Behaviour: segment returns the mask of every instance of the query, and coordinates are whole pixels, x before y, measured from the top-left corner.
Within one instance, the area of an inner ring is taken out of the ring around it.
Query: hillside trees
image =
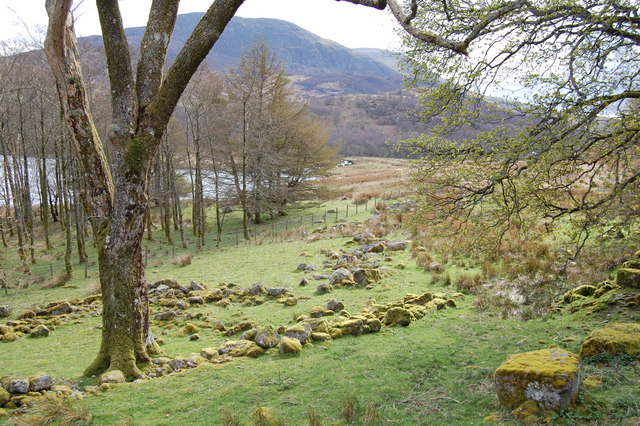
[[[287,204],[317,195],[311,180],[324,176],[335,163],[336,149],[327,146],[328,135],[316,120],[310,117],[305,105],[295,101],[289,87],[289,82],[282,65],[265,44],[253,45],[243,56],[237,68],[228,74],[227,87],[230,104],[229,118],[237,124],[232,142],[229,159],[236,190],[244,212],[245,238],[248,238],[247,219],[250,215],[255,223],[261,223],[263,212],[271,216],[282,214]]]
[[[634,102],[640,97],[640,18],[636,2],[629,0],[580,0],[568,3],[551,0],[531,1],[490,1],[483,2],[425,2],[404,15],[403,26],[422,40],[436,33],[440,38],[438,45],[421,43],[415,37],[405,37],[409,65],[417,79],[418,85],[441,83],[438,88],[422,90],[426,117],[445,117],[441,133],[465,126],[481,118],[496,119],[496,112],[524,115],[527,121],[520,131],[509,131],[497,122],[495,128],[476,139],[459,144],[447,142],[438,137],[412,139],[401,144],[422,158],[414,171],[414,178],[424,202],[423,216],[447,235],[465,235],[460,231],[482,229],[487,243],[495,244],[506,231],[517,229],[526,230],[539,218],[548,223],[569,216],[580,231],[574,236],[579,248],[588,237],[591,227],[605,221],[623,223],[639,216],[640,206],[637,197],[640,174],[640,114]],[[496,83],[520,86],[528,96],[488,112],[480,107],[488,90]]]
[[[101,346],[95,361],[84,371],[88,376],[110,369],[120,369],[131,379],[141,374],[137,364],[149,361],[149,352],[158,349],[150,332],[147,289],[144,274],[141,243],[148,215],[149,172],[151,163],[160,144],[169,119],[189,81],[206,55],[218,39],[244,0],[214,0],[165,75],[163,69],[169,40],[174,26],[178,8],[178,0],[154,0],[151,5],[148,21],[142,40],[136,69],[133,68],[117,0],[96,1],[106,55],[111,97],[111,122],[107,134],[113,151],[111,164],[106,161],[104,145],[98,134],[90,108],[86,82],[83,78],[78,59],[78,52],[71,14],[71,0],[46,0],[49,22],[45,49],[55,80],[67,126],[72,136],[85,187],[81,198],[96,239],[103,301],[103,321]],[[383,0],[348,0],[352,3],[384,9],[388,3]]]

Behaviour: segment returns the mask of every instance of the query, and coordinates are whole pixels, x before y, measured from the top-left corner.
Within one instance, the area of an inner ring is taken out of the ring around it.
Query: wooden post
[[[237,230],[235,234],[236,234],[236,246],[240,245],[239,244],[239,230]]]
[[[314,218],[314,214],[311,214],[311,226],[313,226],[315,217]]]
[[[349,217],[349,204],[347,204],[346,209],[346,217]]]
[[[51,262],[50,265],[50,277],[53,278],[53,266]]]
[[[85,260],[84,265],[84,277],[85,279],[88,278],[88,260]],[[146,266],[146,255],[145,257],[145,268]]]
[[[289,220],[287,219],[285,223],[285,231],[288,231],[288,224]]]
[[[338,221],[338,207],[336,207],[335,212],[335,220]]]

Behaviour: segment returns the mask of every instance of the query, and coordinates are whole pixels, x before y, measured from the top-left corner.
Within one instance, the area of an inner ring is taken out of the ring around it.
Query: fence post
[[[311,214],[311,226],[313,226],[315,217],[314,218],[314,214]]]
[[[335,214],[335,220],[338,221],[338,207],[336,207]]]
[[[326,210],[323,217],[324,226],[326,230],[327,224],[327,219],[326,221],[327,215]]]
[[[53,266],[51,262],[50,265],[50,277],[53,278]]]
[[[356,210],[356,214],[358,214],[358,205],[359,204],[355,203]]]
[[[368,200],[366,200],[365,203],[365,211],[369,210],[368,209]]]
[[[289,220],[287,219],[285,223],[285,231],[288,231],[288,224]]]
[[[236,230],[235,236],[236,238],[235,237],[236,241],[236,246],[240,245],[239,244],[239,230]]]
[[[349,204],[347,204],[346,209],[346,216],[348,219],[349,215]]]

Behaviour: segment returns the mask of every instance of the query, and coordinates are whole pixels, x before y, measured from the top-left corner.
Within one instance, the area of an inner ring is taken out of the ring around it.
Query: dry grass
[[[455,281],[455,285],[457,289],[461,291],[465,290],[471,292],[478,288],[482,283],[482,278],[479,274],[467,275],[469,274],[464,274],[457,277]]]
[[[363,424],[368,425],[376,425],[381,423],[382,419],[376,403],[372,403],[367,406],[367,411],[362,422]]]
[[[77,403],[73,403],[66,399],[62,398],[43,398],[33,410],[33,415],[17,416],[12,419],[12,423],[17,426],[30,426],[51,424],[64,425],[78,425],[89,424],[92,418],[91,414],[86,406]]]
[[[44,289],[49,289],[63,286],[67,283],[68,279],[68,277],[64,274],[59,274],[48,280],[42,287]]]
[[[240,424],[237,414],[227,411],[226,410],[223,414],[223,426],[236,426]]]
[[[321,421],[320,416],[317,411],[313,408],[309,408],[306,413],[307,417],[307,421],[309,426],[321,426]]]
[[[343,406],[341,412],[341,416],[345,421],[349,423],[353,423],[357,421],[359,416],[359,401],[353,396],[351,396],[346,398],[343,402]]]
[[[184,253],[186,254],[182,254],[175,257],[171,260],[171,263],[177,266],[181,266],[182,267],[187,266],[191,264],[192,255],[188,253]]]
[[[255,426],[280,426],[284,424],[276,415],[272,409],[268,407],[259,407],[253,412],[252,416]]]

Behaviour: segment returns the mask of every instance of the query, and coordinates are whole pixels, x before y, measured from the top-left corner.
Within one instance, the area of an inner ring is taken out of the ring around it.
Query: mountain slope
[[[350,49],[330,40],[324,39],[289,22],[275,19],[234,17],[208,56],[207,61],[210,68],[223,71],[236,66],[244,50],[259,42],[264,42],[274,51],[283,64],[288,74],[297,77],[293,79],[298,83],[301,91],[308,91],[315,94],[358,93],[378,93],[399,89],[401,78],[399,73],[382,61],[353,49]],[[173,35],[168,48],[168,62],[173,61],[204,13],[190,13],[178,15]],[[125,29],[130,45],[138,47],[144,33],[144,26]],[[82,39],[95,47],[102,47],[101,36],[91,36]]]

